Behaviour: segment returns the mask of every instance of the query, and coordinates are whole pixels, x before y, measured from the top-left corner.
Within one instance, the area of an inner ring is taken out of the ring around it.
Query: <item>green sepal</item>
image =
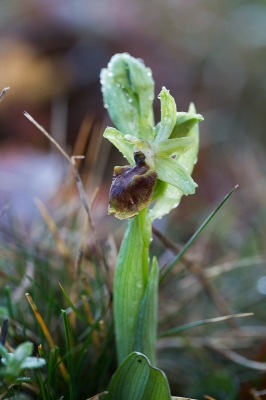
[[[136,330],[135,337],[135,342],[134,349],[143,353],[148,357],[152,365],[156,365],[156,352],[157,330],[157,319],[158,297],[158,272],[159,270],[157,261],[155,256],[152,261],[152,265],[150,273],[149,272],[148,282],[139,310]]]
[[[199,122],[203,121],[204,119],[202,115],[194,113],[191,111],[187,112],[178,112],[176,118],[176,122],[172,132],[170,136],[170,139],[179,138],[186,136],[191,129]]]
[[[153,207],[149,212],[149,216],[151,220],[161,217],[169,213],[172,209],[177,207],[183,195],[182,191],[171,185],[167,184],[162,194],[160,191],[160,195],[155,203]],[[175,158],[186,170],[190,175],[192,172],[197,159],[199,144],[199,128],[197,123],[187,134],[187,137],[193,138],[194,142],[193,146],[185,153]],[[188,112],[195,115],[196,111],[195,107],[193,103],[191,103]],[[154,194],[156,193],[156,185],[155,187]]]
[[[131,165],[135,164],[133,152],[134,146],[134,144],[130,143],[129,140],[125,139],[125,135],[121,132],[116,129],[111,127],[107,127],[102,135],[111,142],[126,158]]]
[[[189,174],[176,159],[168,158],[160,158],[155,155],[154,161],[155,163],[155,168],[158,175],[158,178],[174,186],[180,190],[186,195],[194,193],[197,185],[193,180]]]
[[[170,139],[163,141],[159,142],[155,150],[157,156],[165,158],[183,154],[184,153],[188,151],[194,144],[196,140],[192,137],[181,137],[183,138]]]
[[[157,133],[155,140],[155,144],[161,141],[167,140],[170,136],[176,123],[176,104],[174,98],[170,95],[169,90],[163,87],[158,97],[161,103],[161,122],[158,124]]]
[[[112,378],[108,387],[108,394],[103,396],[103,399],[108,400],[171,400],[171,395],[167,379],[164,373],[160,370],[151,366],[148,358],[144,355],[138,352],[134,352],[129,355],[115,373]]]
[[[187,137],[193,138],[195,140],[194,144],[191,149],[190,149],[185,153],[177,157],[178,162],[185,168],[190,175],[192,174],[195,165],[197,161],[197,159],[199,148],[199,126],[196,122],[187,134]],[[196,110],[195,105],[191,102],[188,112],[191,114],[196,114]]]
[[[149,215],[150,219],[153,220],[157,218],[160,219],[165,215],[167,215],[170,211],[178,206],[183,195],[183,192],[172,185],[168,184],[167,183],[164,192],[158,199],[152,209],[150,210]]]

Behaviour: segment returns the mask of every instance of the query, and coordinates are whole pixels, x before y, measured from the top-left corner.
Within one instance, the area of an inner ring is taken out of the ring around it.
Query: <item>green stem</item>
[[[115,328],[118,358],[119,365],[133,351],[138,349],[134,349],[137,322],[141,303],[143,299],[148,282],[149,270],[149,247],[151,236],[151,222],[147,217],[147,209],[143,209],[137,216],[130,220],[120,248],[114,281],[114,308]]]

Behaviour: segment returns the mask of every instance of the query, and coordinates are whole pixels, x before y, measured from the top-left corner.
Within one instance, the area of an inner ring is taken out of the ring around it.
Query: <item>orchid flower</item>
[[[154,99],[154,83],[151,70],[145,66],[142,61],[132,57],[126,53],[115,55],[110,61],[107,68],[101,71],[101,82],[105,106],[108,110],[110,117],[118,129],[107,127],[103,136],[116,146],[128,161],[130,165],[122,167],[115,167],[113,180],[110,191],[108,213],[114,213],[118,219],[127,219],[136,215],[144,208],[153,203],[148,215],[152,219],[159,218],[168,213],[179,204],[182,195],[194,194],[197,185],[190,176],[197,158],[199,138],[197,124],[204,119],[200,114],[196,114],[195,106],[191,104],[188,112],[177,112],[175,100],[164,86],[158,97],[161,103],[161,121],[155,126],[154,121],[152,104]]]

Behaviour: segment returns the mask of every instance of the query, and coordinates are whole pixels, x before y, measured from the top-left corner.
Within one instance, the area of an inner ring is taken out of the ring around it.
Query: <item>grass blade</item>
[[[59,285],[68,304],[77,317],[83,322],[87,324],[88,324],[87,318],[85,317],[80,313],[72,302],[64,289],[62,285],[58,282]]]
[[[67,362],[69,374],[68,384],[69,388],[69,396],[70,400],[73,400],[73,393],[72,378],[71,380],[73,373],[72,375],[73,368],[71,352],[71,339],[70,334],[69,325],[66,312],[65,310],[61,310],[63,321],[65,333],[66,342],[67,356]]]
[[[238,314],[230,315],[214,318],[197,321],[179,326],[160,333],[158,334],[158,338],[160,338],[170,336],[174,336],[181,331],[191,328],[207,324],[223,321],[230,319],[237,318],[245,317],[255,315],[252,313],[244,313],[242,314]]]
[[[159,282],[161,283],[173,267],[179,260],[188,249],[194,241],[203,230],[209,223],[216,214],[225,203],[230,197],[236,189],[238,186],[237,184],[225,197],[222,201],[216,208],[207,218],[203,223],[188,241],[182,249],[163,272],[160,278]]]

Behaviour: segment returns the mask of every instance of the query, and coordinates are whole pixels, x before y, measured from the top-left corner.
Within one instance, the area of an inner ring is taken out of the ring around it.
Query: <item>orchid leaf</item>
[[[114,315],[119,365],[134,349],[135,333],[139,309],[147,283],[148,271],[148,260],[147,255],[144,260],[143,253],[148,254],[147,246],[142,237],[144,230],[142,227],[141,217],[143,213],[146,215],[145,208],[139,215],[129,221],[127,229],[120,248],[115,274],[114,285]]]
[[[149,274],[148,282],[139,310],[136,330],[135,337],[135,342],[134,349],[143,353],[147,355],[153,365],[156,365],[156,350],[157,328],[157,318],[158,296],[158,264],[156,259],[154,256],[152,264],[151,270]]]
[[[152,367],[147,357],[139,352],[132,352],[125,360],[115,373],[112,378],[108,387],[108,394],[103,397],[106,400],[171,400],[171,396],[167,379],[164,373],[159,369]]]

